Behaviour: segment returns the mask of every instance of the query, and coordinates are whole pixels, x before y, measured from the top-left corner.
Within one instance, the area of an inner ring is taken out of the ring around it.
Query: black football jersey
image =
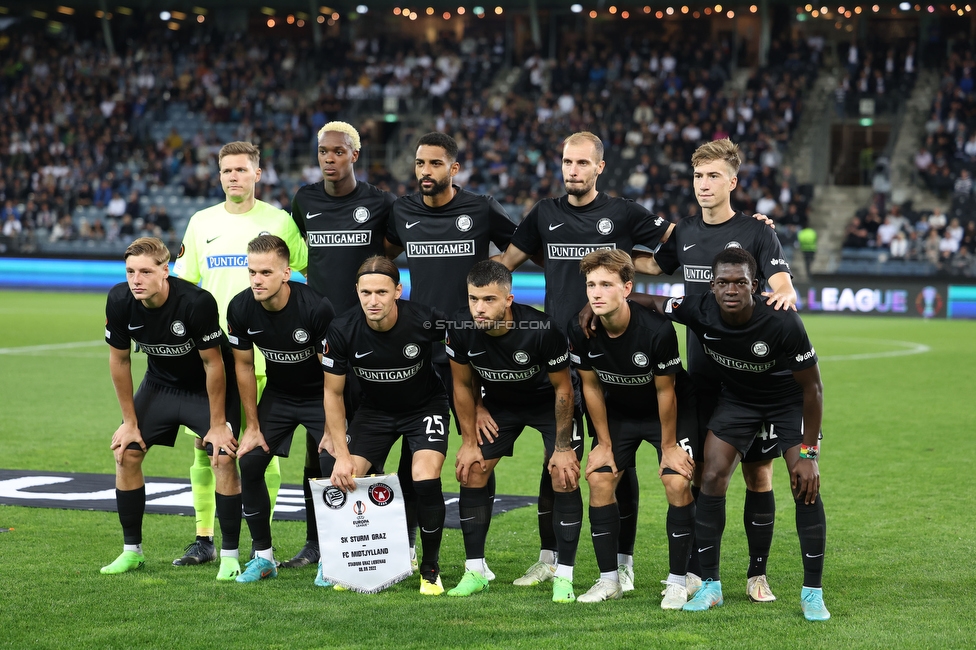
[[[513,302],[512,307],[514,327],[500,336],[493,336],[476,328],[468,310],[459,311],[448,334],[446,349],[448,356],[459,364],[470,364],[480,378],[485,399],[501,405],[537,405],[553,402],[555,394],[547,374],[569,367],[566,338],[547,315],[528,306]]]
[[[819,361],[798,314],[791,310],[778,310],[766,305],[763,296],[755,295],[755,309],[748,324],[731,326],[722,319],[719,305],[711,293],[671,299],[667,302],[665,315],[684,324],[695,333],[711,363],[714,372],[722,382],[723,389],[740,401],[765,406],[775,401],[802,399],[802,390],[793,377],[793,372],[814,366]]]
[[[320,296],[304,284],[289,282],[291,293],[284,308],[276,312],[267,310],[253,298],[252,289],[247,289],[234,296],[228,308],[228,338],[232,348],[249,351],[255,345],[267,361],[267,390],[285,394],[299,398],[322,398],[324,380],[318,357],[329,326],[335,315],[329,299]]]
[[[292,217],[308,243],[308,284],[317,294],[328,297],[338,314],[359,304],[355,288],[357,270],[366,258],[384,253],[384,241],[391,207],[396,197],[365,182],[358,182],[353,192],[343,197],[333,197],[326,193],[323,181],[299,188],[292,202]]]
[[[631,320],[623,334],[612,339],[601,325],[594,336],[588,339],[575,321],[570,324],[569,333],[571,359],[580,369],[593,371],[599,379],[604,391],[608,414],[626,418],[658,418],[655,375],[678,375],[683,373],[676,334],[673,325],[666,319],[633,302],[629,302],[631,313]]]
[[[545,199],[537,203],[521,223],[512,239],[512,243],[524,252],[533,255],[540,251],[544,251],[546,287],[545,310],[561,329],[565,329],[569,320],[577,315],[586,302],[585,280],[579,271],[580,260],[588,253],[601,249],[620,249],[630,253],[637,244],[654,250],[671,224],[665,219],[654,215],[634,201],[613,197],[601,192],[593,202],[581,207],[571,206],[567,195],[556,199]]]
[[[655,254],[655,259],[662,270],[671,275],[680,265],[683,269],[686,296],[709,292],[712,264],[716,255],[726,248],[738,247],[748,251],[757,261],[760,288],[764,288],[769,277],[780,272],[790,273],[790,269],[775,231],[764,223],[742,213],[736,213],[730,220],[716,225],[706,224],[700,216],[688,217],[678,222],[670,238]]]
[[[361,307],[357,306],[338,316],[329,327],[323,353],[323,370],[331,374],[344,375],[350,370],[358,377],[362,393],[362,405],[389,412],[409,412],[425,406],[430,400],[438,397],[446,399],[444,386],[432,368],[432,345],[444,340],[448,318],[441,312],[413,301],[397,300],[398,315],[396,324],[389,331],[379,332],[370,329]]]
[[[166,302],[158,308],[150,309],[134,297],[125,281],[116,285],[109,292],[106,304],[106,318],[105,337],[108,344],[118,349],[130,349],[132,341],[136,341],[148,358],[147,378],[160,385],[190,392],[206,394],[206,372],[198,351],[219,346],[224,342],[224,336],[220,326],[216,301],[209,292],[171,275],[167,280],[170,288]]]
[[[494,243],[501,251],[507,247],[515,230],[515,226],[499,203],[489,195],[477,195],[457,187],[457,195],[447,204],[437,208],[425,206],[420,193],[400,197],[394,204],[386,238],[392,243],[405,249],[411,284],[409,300],[433,307],[447,314],[452,314],[467,305],[467,275],[473,265],[489,257],[489,242]]]

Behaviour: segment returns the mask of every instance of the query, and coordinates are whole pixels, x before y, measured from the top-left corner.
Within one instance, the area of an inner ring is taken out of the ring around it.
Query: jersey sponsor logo
[[[796,362],[801,362],[808,359],[812,358],[816,354],[814,348],[811,348],[808,352],[801,354],[797,354],[795,358]]]
[[[214,255],[206,257],[207,269],[247,267],[247,255]]]
[[[309,335],[307,331],[301,328],[297,328],[293,333],[293,340],[298,343],[302,344],[308,341]]]
[[[645,367],[649,364],[649,359],[645,353],[638,351],[633,355],[632,360],[634,364],[638,367]]]
[[[716,362],[723,367],[746,372],[759,373],[763,373],[771,369],[775,364],[775,362],[758,363],[736,359],[719,353],[703,345],[704,351]]]
[[[466,214],[461,214],[456,220],[456,226],[459,231],[464,232],[470,231],[473,225],[473,221],[471,217]]]
[[[625,386],[634,386],[647,385],[653,381],[651,373],[640,375],[625,375],[616,373],[612,373],[595,368],[594,369],[600,381],[606,384]]]
[[[403,349],[403,354],[406,358],[411,359],[416,358],[420,352],[420,348],[417,344],[411,343],[406,345]]]
[[[359,206],[354,210],[353,215],[353,219],[358,223],[364,223],[369,220],[370,215],[370,211],[364,206]]]
[[[597,223],[596,227],[598,232],[603,235],[607,235],[612,232],[614,226],[612,221],[608,218],[601,218]]]
[[[539,365],[534,365],[526,369],[520,370],[510,370],[506,369],[502,370],[491,369],[477,366],[472,364],[480,376],[487,381],[498,382],[519,382],[528,380],[542,371]]]
[[[551,224],[547,227],[549,231],[553,231],[566,224],[564,223],[560,223],[556,224]]]
[[[733,248],[742,248],[741,244],[738,242],[733,240],[733,241],[728,242],[725,247],[726,249]]]
[[[180,337],[185,336],[186,330],[185,325],[181,321],[177,320],[171,324],[171,330],[173,334]]]
[[[665,222],[665,219],[662,217],[657,217],[654,221],[654,225],[658,227],[662,226]]]
[[[431,257],[450,257],[475,256],[475,244],[474,240],[453,240],[455,241],[433,242],[408,242],[407,247],[407,253],[408,257],[416,257],[420,258]]]
[[[521,365],[525,365],[530,361],[530,357],[524,350],[518,350],[514,353],[513,357],[516,362]]]
[[[143,352],[148,355],[159,356],[167,356],[172,357],[185,355],[192,351],[194,347],[194,343],[192,340],[179,345],[157,344],[149,344],[137,341]]]
[[[548,259],[580,260],[589,253],[599,250],[612,250],[616,248],[615,243],[603,244],[571,243],[551,243],[547,245]]]
[[[358,367],[354,367],[355,374],[362,379],[373,382],[380,383],[393,383],[406,381],[417,375],[423,365],[423,360],[416,365],[404,368],[384,369],[371,369]]]
[[[706,283],[711,281],[712,277],[712,272],[710,267],[697,265],[684,265],[683,268],[684,278],[686,282],[691,282]]]
[[[548,362],[550,366],[554,366],[562,363],[566,361],[569,354],[568,351],[556,358],[552,359]]]
[[[312,214],[307,212],[306,215],[306,220],[309,220],[321,215],[323,213],[318,213]]]
[[[659,370],[664,370],[669,367],[674,366],[680,366],[681,362],[680,357],[676,357],[672,359],[665,362],[658,362],[657,366]]]
[[[315,356],[315,350],[311,347],[296,351],[283,351],[273,350],[258,346],[258,348],[264,356],[267,361],[272,362],[286,364],[296,364],[301,363]]]
[[[687,251],[697,245],[697,243],[691,243],[693,244],[684,245],[682,248],[683,251]]]
[[[769,261],[772,266],[781,265],[788,268],[789,266],[788,262],[782,258],[775,258]]]
[[[212,332],[207,334],[202,337],[202,342],[207,342],[218,339],[221,335],[221,331],[219,329],[218,331]]]
[[[346,230],[347,231],[309,231],[307,235],[307,242],[309,247],[357,246],[367,246],[371,244],[372,231],[368,231]]]
[[[752,348],[752,352],[755,356],[759,357],[763,357],[767,355],[769,351],[769,347],[764,341],[758,341],[753,344]]]

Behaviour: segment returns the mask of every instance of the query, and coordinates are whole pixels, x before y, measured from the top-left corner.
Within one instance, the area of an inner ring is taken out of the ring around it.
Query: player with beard
[[[575,406],[566,339],[546,315],[530,307],[513,302],[511,272],[497,261],[485,260],[476,264],[467,276],[469,308],[458,313],[449,333],[446,350],[451,359],[455,401],[463,442],[456,459],[456,476],[461,485],[459,511],[466,552],[465,575],[448,596],[469,596],[488,589],[484,561],[486,541],[492,509],[492,496],[487,485],[500,458],[513,455],[515,442],[527,425],[541,432],[545,451],[544,469],[553,475],[555,518],[559,522],[552,532],[557,540],[559,562],[553,581],[553,602],[574,603],[573,572],[583,513],[578,481],[582,454],[582,418]],[[473,380],[476,375],[480,380],[485,408],[490,412],[497,428],[493,433],[478,427],[475,403],[481,391]]]
[[[272,546],[270,502],[265,477],[266,468],[275,456],[287,457],[295,430],[299,424],[307,428],[306,455],[313,455],[317,462],[316,476],[331,476],[334,460],[329,454],[317,452],[324,433],[324,412],[322,402],[324,386],[320,360],[322,341],[335,314],[330,302],[305,285],[290,281],[289,252],[284,240],[273,235],[261,235],[248,244],[248,265],[251,287],[236,296],[228,307],[228,338],[234,350],[236,375],[247,425],[241,436],[238,454],[242,482],[243,514],[254,541],[255,556],[236,582],[252,582],[277,575]],[[254,369],[255,345],[267,361],[267,385],[259,403]],[[306,518],[314,521],[314,505],[308,502]]]
[[[766,303],[777,309],[795,309],[796,293],[792,283],[790,269],[779,241],[772,230],[759,221],[733,209],[729,199],[736,186],[741,157],[738,146],[726,139],[706,143],[696,150],[690,160],[694,169],[694,190],[701,209],[701,217],[688,217],[677,224],[670,238],[654,255],[643,260],[648,273],[674,273],[680,266],[683,270],[686,294],[696,296],[709,292],[712,259],[725,248],[738,247],[749,252],[760,264],[759,287],[771,287]],[[772,543],[775,515],[775,503],[772,480],[772,462],[780,453],[774,433],[763,428],[741,462],[742,473],[746,486],[743,520],[748,542],[750,559],[747,575],[747,594],[753,602],[770,602],[776,599],[768,584],[766,567]],[[687,329],[688,370],[697,387],[701,423],[707,422],[713,411],[720,391],[718,379],[702,348],[702,343],[692,329]],[[635,301],[645,304],[642,296],[634,296]]]
[[[602,249],[618,249],[629,253],[637,245],[653,249],[666,239],[672,226],[664,219],[656,216],[634,201],[612,197],[597,190],[597,181],[605,167],[603,143],[595,134],[579,131],[564,141],[562,164],[563,180],[568,195],[555,199],[545,199],[536,204],[519,226],[510,245],[497,260],[513,271],[535,254],[542,253],[546,280],[545,310],[564,332],[587,302],[585,282],[580,272],[579,262],[587,253]],[[625,474],[617,489],[617,500],[620,509],[621,525],[618,569],[624,591],[633,590],[633,550],[636,537],[639,490],[636,470],[623,467]],[[555,558],[545,542],[539,559],[515,585],[532,585],[550,579],[555,570]],[[551,529],[550,517],[552,489],[548,473],[543,471],[539,502],[540,530]]]
[[[356,490],[354,476],[364,476],[371,466],[382,467],[397,438],[404,437],[411,453],[411,474],[416,495],[423,554],[420,563],[420,594],[436,596],[443,593],[439,564],[439,554],[446,512],[440,476],[448,445],[447,434],[450,412],[446,393],[431,364],[433,346],[444,338],[448,319],[442,312],[416,302],[398,300],[402,291],[397,266],[385,257],[370,257],[360,266],[357,283],[361,307],[354,307],[335,319],[329,328],[322,360],[325,377],[326,436],[319,449],[332,445],[335,462],[331,483],[344,491]],[[347,425],[343,396],[345,376],[350,369],[361,379],[362,403]]]
[[[826,531],[824,508],[821,498],[818,460],[823,408],[823,389],[817,357],[799,316],[793,310],[779,310],[767,304],[759,293],[756,260],[742,248],[727,248],[716,256],[711,267],[710,294],[703,293],[678,299],[652,296],[654,310],[688,326],[702,341],[703,350],[713,364],[722,387],[714,413],[709,421],[703,461],[703,483],[697,506],[697,545],[702,568],[703,585],[683,609],[687,611],[704,611],[723,603],[719,569],[721,541],[725,525],[726,493],[732,472],[754,442],[756,430],[767,428],[787,463],[796,511],[796,523],[804,575],[800,601],[806,620],[825,621],[831,617],[823,602],[822,585]]]
[[[239,406],[225,407],[226,380],[220,347],[224,340],[215,298],[206,291],[169,274],[169,251],[159,238],[139,238],[125,250],[126,282],[113,287],[107,298],[105,336],[110,348],[110,373],[124,419],[110,442],[116,461],[116,488],[117,506],[124,539],[123,554],[100,571],[104,574],[119,574],[141,567],[145,561],[141,543],[146,494],[142,465],[148,449],[155,445],[174,446],[181,424],[198,435],[211,460],[216,481],[216,507],[222,535],[221,565],[217,580],[232,580],[240,571],[238,556],[241,504],[241,484],[234,461],[237,442],[234,436],[240,424]],[[139,389],[133,394],[130,348],[134,340],[148,357],[148,368]]]
[[[299,188],[292,202],[292,217],[308,243],[308,286],[317,293],[328,298],[338,314],[358,305],[355,287],[355,274],[361,263],[370,256],[382,254],[390,209],[396,197],[365,182],[357,181],[354,166],[360,155],[361,139],[357,129],[345,122],[334,121],[325,124],[318,132],[318,163],[324,180]],[[313,509],[309,479],[331,474],[331,465],[327,474],[320,474],[320,459],[315,449],[318,443],[307,440],[303,487],[306,506],[306,543],[292,559],[282,563],[283,568],[299,568],[319,561],[319,546],[315,518],[308,515]],[[346,413],[354,413],[357,407],[358,387],[354,374],[347,377]],[[415,508],[409,507],[408,520],[415,529]]]

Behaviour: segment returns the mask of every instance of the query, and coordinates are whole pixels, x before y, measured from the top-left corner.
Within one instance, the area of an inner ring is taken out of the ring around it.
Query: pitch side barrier
[[[928,277],[822,275],[796,285],[799,296],[799,307],[803,313],[825,313],[925,318],[976,319],[976,279]],[[0,288],[103,292],[125,279],[124,263],[120,261],[23,258],[0,258]],[[513,274],[513,292],[518,302],[534,305],[543,305],[545,293],[545,281],[541,270],[527,269]],[[654,277],[639,274],[635,280],[635,291],[677,297],[685,294],[684,284],[679,277],[663,276]],[[409,298],[410,278],[408,269],[400,269],[405,295]],[[303,282],[302,275],[295,273],[292,278]]]

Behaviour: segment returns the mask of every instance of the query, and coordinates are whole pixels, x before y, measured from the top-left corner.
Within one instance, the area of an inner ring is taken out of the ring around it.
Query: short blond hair
[[[142,237],[133,241],[127,248],[124,254],[124,260],[126,260],[131,256],[149,256],[158,266],[162,266],[168,263],[171,257],[168,249],[162,240],[156,237]]]
[[[260,166],[260,149],[250,142],[236,141],[224,145],[220,150],[218,156],[218,165],[222,164],[222,160],[229,155],[247,155],[257,170]]]
[[[317,139],[321,140],[325,133],[332,132],[338,132],[347,135],[350,139],[351,144],[354,151],[360,151],[361,147],[361,140],[359,132],[349,123],[341,121],[333,121],[325,124],[318,132]]]
[[[632,282],[635,276],[635,268],[631,256],[627,253],[619,249],[598,249],[587,254],[580,260],[580,271],[585,277],[596,269],[603,268],[609,273],[618,275],[623,283]]]
[[[596,153],[596,162],[599,163],[604,159],[604,153],[605,149],[602,140],[592,132],[584,131],[572,134],[564,140],[563,146],[576,145],[586,143],[592,144]]]
[[[715,161],[721,161],[726,163],[730,168],[732,176],[737,176],[742,160],[739,147],[727,138],[726,138],[705,143],[696,149],[691,158],[692,168]]]

